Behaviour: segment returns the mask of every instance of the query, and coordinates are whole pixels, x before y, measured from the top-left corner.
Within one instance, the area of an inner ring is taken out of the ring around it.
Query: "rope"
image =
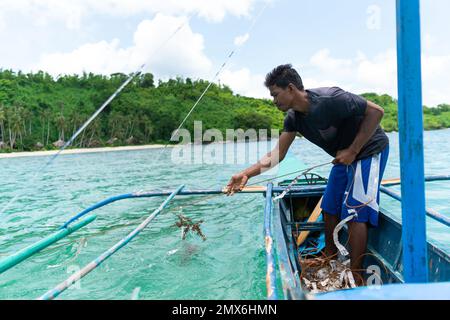
[[[259,184],[263,182],[270,182],[280,178],[283,177],[291,175],[295,173],[301,172],[298,176],[297,178],[307,173],[315,168],[329,164],[330,163],[324,163],[324,164],[313,166],[309,168],[305,169],[298,170],[279,176],[272,178],[261,180],[248,184],[246,185],[249,186],[253,186]],[[193,205],[201,202],[204,201],[212,199],[216,197],[219,197],[224,195],[222,192],[221,194],[209,195],[200,199],[190,202],[184,205],[184,206],[189,205]],[[174,210],[180,210],[184,207],[180,206],[173,209]],[[198,196],[202,196],[204,195],[200,195]]]
[[[347,222],[351,221],[354,217],[357,217],[357,212],[353,209],[352,209],[355,213],[349,216],[338,223],[333,232],[333,241],[341,255],[345,257],[349,255],[349,253],[347,249],[339,242],[338,238],[338,234],[339,232]]]
[[[305,170],[302,172],[292,180],[292,181],[285,189],[281,194],[273,199],[273,201],[277,201],[284,198],[285,197],[287,193],[289,193],[293,186],[297,183],[299,178],[304,175],[308,173],[310,171],[316,168],[324,166],[329,164],[332,162],[327,162],[322,164],[314,166]]]
[[[356,175],[355,170],[351,164],[347,168],[349,167],[353,169],[353,176],[352,181],[348,189],[345,193],[344,205],[349,208],[348,212],[352,214],[348,216],[348,217],[341,221],[335,228],[333,232],[333,240],[335,245],[343,257],[344,256],[348,256],[349,254],[348,250],[339,242],[338,235],[339,232],[343,227],[346,223],[358,217],[357,210],[362,208],[366,206],[370,203],[376,199],[373,197],[366,202],[359,205],[353,206],[348,203],[348,198],[351,190],[354,185]]]

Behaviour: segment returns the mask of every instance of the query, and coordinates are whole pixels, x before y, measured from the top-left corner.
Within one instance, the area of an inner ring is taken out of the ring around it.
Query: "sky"
[[[145,62],[146,70],[162,80],[177,76],[211,80],[226,60],[226,65],[215,81],[230,86],[236,94],[270,99],[268,91],[263,85],[265,74],[279,64],[291,63],[299,72],[306,88],[325,86],[336,86],[358,94],[365,92],[387,93],[397,98],[395,0],[389,0],[186,0],[0,0],[0,68],[26,72],[42,70],[54,75],[90,72],[108,75],[117,72],[131,73]],[[431,107],[441,103],[450,103],[450,35],[448,31],[447,14],[450,10],[450,0],[421,0],[423,103]],[[227,56],[234,50],[234,55],[227,61]],[[173,32],[181,27],[174,37]]]

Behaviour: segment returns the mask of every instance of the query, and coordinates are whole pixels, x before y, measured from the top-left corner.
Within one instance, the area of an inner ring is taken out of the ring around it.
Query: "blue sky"
[[[396,77],[395,0],[344,0],[340,1],[326,0],[305,1],[281,0],[126,0],[0,0],[0,68],[28,71],[42,69],[53,74],[91,72],[108,74],[114,72],[132,72],[141,63],[146,62],[150,72],[163,79],[176,76],[211,79],[235,44],[236,37],[245,35],[260,10],[268,3],[244,45],[240,46],[219,78],[240,94],[259,97],[269,97],[263,85],[264,75],[278,64],[291,63],[299,70],[306,87],[336,85],[356,93],[371,91],[396,96]],[[450,37],[447,24],[447,14],[450,10],[450,0],[421,0],[424,103],[430,106],[445,102],[450,103],[450,91],[446,88],[450,83]],[[153,53],[169,36],[172,31],[184,23],[183,29],[161,49]]]

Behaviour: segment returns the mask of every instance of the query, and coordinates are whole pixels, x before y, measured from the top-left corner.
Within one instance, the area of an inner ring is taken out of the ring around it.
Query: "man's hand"
[[[236,192],[238,192],[242,190],[246,184],[248,180],[248,176],[242,173],[238,173],[238,174],[233,175],[230,180],[225,189],[225,191],[227,195],[232,195]]]
[[[335,158],[332,162],[333,164],[337,164],[350,165],[355,159],[358,153],[354,150],[350,148],[346,148],[348,149],[339,150]]]

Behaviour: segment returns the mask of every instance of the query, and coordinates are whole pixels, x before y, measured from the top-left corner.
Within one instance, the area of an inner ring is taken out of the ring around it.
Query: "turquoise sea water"
[[[239,195],[232,197],[220,196],[209,198],[180,197],[173,201],[137,238],[59,297],[62,299],[264,299],[266,295],[265,282],[265,261],[263,237],[263,218],[264,198],[260,195]],[[19,197],[0,217],[0,258],[15,252],[56,230],[64,221],[85,208],[110,196],[142,190],[172,190],[182,183],[189,189],[218,189],[224,186],[232,174],[248,166],[250,162],[237,164],[173,164],[170,150],[148,149],[150,150],[110,152],[59,156],[49,169],[39,173],[36,179],[31,178],[48,158],[40,157],[0,159],[0,211],[12,197]],[[6,272],[0,275],[0,299],[34,299],[67,278],[72,273],[85,265],[129,233],[162,202],[163,198],[123,200],[97,210],[98,219],[91,224]],[[448,145],[450,129],[425,132],[425,171],[426,175],[450,173],[450,149]],[[450,216],[449,200],[450,182],[433,182],[427,184],[427,206]],[[297,139],[290,150],[308,166],[331,161],[331,157],[304,139]],[[204,241],[190,234],[185,241],[181,239],[181,231],[174,224],[177,220],[175,213],[181,213],[195,221],[204,220],[201,227],[208,240]],[[427,218],[428,237],[450,253],[450,237],[447,228]],[[396,133],[390,133],[390,156],[384,178],[399,178],[398,138]],[[400,204],[382,195],[382,206],[400,216]],[[319,174],[328,175],[330,165],[316,170]]]

